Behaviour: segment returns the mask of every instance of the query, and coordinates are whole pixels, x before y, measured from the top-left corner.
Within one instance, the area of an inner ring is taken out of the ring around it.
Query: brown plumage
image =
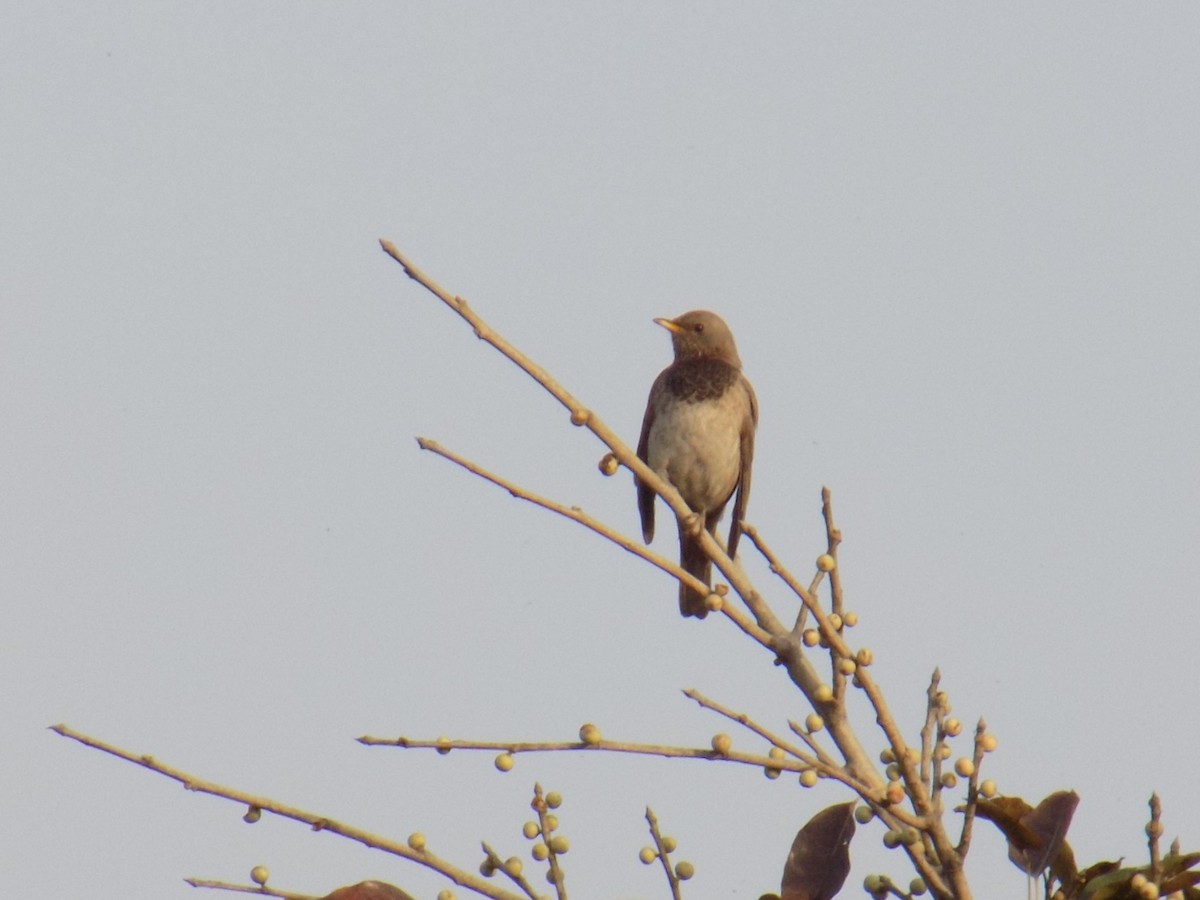
[[[736,492],[727,548],[731,558],[736,552],[749,493],[758,408],[754,390],[741,371],[741,364],[731,332],[721,318],[708,311],[691,311],[671,320],[661,318],[653,320],[671,332],[675,360],[652,383],[637,450],[639,458],[676,488],[690,508],[703,518],[705,528],[713,535],[724,508]],[[706,584],[711,584],[711,562],[697,539],[689,536],[680,522],[680,566]],[[638,481],[637,492],[644,539],[649,544],[654,535],[655,491]],[[681,615],[703,618],[707,615],[706,596],[681,585],[678,593]]]

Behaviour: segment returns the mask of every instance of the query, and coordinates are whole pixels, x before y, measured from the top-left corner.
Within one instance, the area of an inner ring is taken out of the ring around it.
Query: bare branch
[[[547,800],[540,784],[535,784],[535,796],[531,805],[538,815],[538,825],[541,836],[545,845],[550,878],[556,889],[558,900],[567,900],[567,893],[565,885],[565,878],[558,859],[559,854],[555,847],[556,843],[553,839],[553,832],[556,827],[556,822],[552,820],[549,811],[551,801]]]
[[[658,826],[658,820],[652,809],[647,807],[645,815],[658,857],[664,870],[672,893],[673,900],[681,900],[681,890],[679,878],[670,864],[669,857],[670,850],[666,846]]]
[[[1150,814],[1150,820],[1146,827],[1146,832],[1148,839],[1150,862],[1150,880],[1156,887],[1161,885],[1163,874],[1162,857],[1160,847],[1160,839],[1163,832],[1161,821],[1162,805],[1157,792],[1151,794],[1149,802]]]
[[[504,489],[514,497],[521,499],[581,524],[631,553],[638,556],[692,587],[707,593],[710,588],[668,559],[650,550],[643,544],[630,538],[588,515],[576,506],[569,507],[533,493],[427,438],[419,437],[417,441],[421,449],[429,451]],[[771,648],[770,636],[738,610],[725,602],[720,610],[744,632],[763,646]]]
[[[252,885],[238,884],[208,879],[193,878],[184,879],[185,883],[195,888],[214,889],[232,892],[252,893],[260,896],[277,897],[283,900],[321,900],[321,898],[315,895],[279,890],[263,885]]]
[[[699,748],[614,741],[602,739],[592,743],[576,742],[513,742],[454,740],[443,738],[428,740],[411,739],[406,737],[390,738],[363,736],[357,739],[362,745],[395,747],[403,749],[433,749],[442,754],[455,750],[497,751],[508,754],[551,752],[601,752],[729,762],[760,768],[776,768],[788,771],[802,772],[812,767],[809,763],[798,760],[777,760],[766,756],[739,752],[719,753],[711,748]]]
[[[190,791],[224,798],[308,825],[315,831],[329,832],[417,863],[440,873],[455,883],[497,900],[525,900],[521,896],[498,888],[478,876],[464,870],[426,850],[416,851],[403,844],[327,817],[242,791],[217,785],[160,762],[148,755],[139,755],[78,732],[63,723],[51,727],[56,733],[90,747],[158,773],[178,782]]]

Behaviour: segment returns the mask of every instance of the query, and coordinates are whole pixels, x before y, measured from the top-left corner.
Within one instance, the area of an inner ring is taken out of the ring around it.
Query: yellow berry
[[[951,747],[946,742],[939,742],[936,747],[936,753],[938,758],[944,760],[949,758],[952,753]]]
[[[889,830],[884,833],[882,841],[887,849],[893,849],[900,844],[900,833],[894,830]]]
[[[639,858],[642,863],[648,865],[654,862],[657,857],[657,854],[653,848],[646,846],[641,849],[639,853]]]
[[[860,648],[855,657],[857,664],[863,667],[870,666],[873,662],[873,652],[868,648]]]
[[[973,775],[975,771],[975,765],[973,761],[966,757],[960,757],[955,763],[955,770],[958,775],[962,777],[969,777]]]
[[[957,737],[961,732],[962,728],[962,724],[959,719],[951,717],[951,718],[946,719],[944,727],[945,734],[951,737]]]
[[[442,755],[448,754],[451,750],[450,739],[444,736],[439,736],[436,740],[437,752]]]
[[[266,884],[269,877],[269,871],[267,867],[262,865],[256,865],[251,871],[250,876],[252,881],[261,886]]]
[[[479,869],[481,875],[486,878],[489,878],[493,876],[495,871],[495,866],[491,858],[487,857],[481,863]]]
[[[958,780],[957,776],[952,772],[945,772],[941,774],[940,782],[944,788],[952,789],[957,786]]]
[[[877,874],[869,874],[864,878],[863,885],[863,889],[868,893],[873,894],[884,889],[884,883],[882,878]]]
[[[558,828],[559,822],[556,815],[552,814],[547,814],[545,821],[547,831],[553,831]]]
[[[979,784],[979,793],[986,798],[991,798],[997,794],[997,786],[994,780],[988,779]]]
[[[538,861],[543,861],[548,858],[549,852],[548,848],[545,843],[539,842],[533,845],[531,849],[531,856]]]
[[[723,596],[719,593],[714,591],[708,595],[705,600],[706,607],[713,612],[719,612],[723,608],[724,600]]]
[[[838,661],[838,669],[840,673],[847,676],[855,673],[857,669],[857,665],[854,660],[847,658],[840,658]]]
[[[986,734],[979,738],[979,746],[986,752],[992,752],[998,747],[998,739],[993,734]]]
[[[827,573],[833,571],[836,566],[836,561],[833,556],[826,554],[822,554],[817,558],[816,565],[819,570]]]
[[[545,800],[547,807],[554,809],[558,808],[562,802],[562,798],[560,793],[556,791],[551,791],[545,795]]]
[[[805,630],[802,634],[802,640],[805,646],[812,647],[817,645],[820,640],[819,632],[815,629],[810,629]]]
[[[570,420],[573,425],[580,426],[586,425],[590,419],[590,415],[588,411],[584,409],[576,409],[571,412]]]
[[[496,768],[502,772],[509,772],[513,767],[514,763],[514,759],[511,754],[506,752],[498,755],[495,759],[494,763]]]
[[[890,781],[886,790],[886,799],[889,805],[896,805],[902,802],[906,796],[904,788],[902,783],[898,781]]]
[[[765,767],[764,772],[765,777],[771,780],[778,779],[783,771],[777,768]]]
[[[817,702],[824,703],[830,702],[833,697],[833,692],[831,687],[825,683],[820,683],[814,691],[814,698]]]
[[[261,818],[262,813],[261,808],[254,806],[250,806],[247,810],[243,817],[243,821],[249,824],[257,823]]]
[[[680,861],[675,867],[675,874],[679,880],[684,881],[691,879],[694,875],[695,871],[693,864],[687,861]]]
[[[858,624],[858,615],[854,612],[847,612],[843,614],[843,620],[845,627],[853,628]]]
[[[927,892],[927,887],[925,881],[920,877],[916,877],[911,880],[909,888],[909,893],[913,896],[920,896]]]
[[[832,613],[828,617],[829,625],[836,631],[840,631],[843,623],[840,614]]]
[[[887,765],[885,771],[887,778],[891,781],[897,781],[901,776],[901,769],[898,763],[893,762]]]
[[[816,713],[810,713],[805,720],[805,727],[809,733],[815,733],[821,731],[824,727],[824,722],[823,717]]]
[[[437,900],[456,900],[454,892],[448,889],[444,889],[438,893]]]
[[[891,747],[886,747],[880,752],[879,757],[880,761],[885,764],[894,762],[896,758]]]
[[[769,758],[773,760],[781,760],[785,758],[786,754],[784,750],[781,747],[772,745],[769,750],[768,753]]]
[[[723,756],[729,754],[732,744],[732,740],[729,734],[723,733],[719,733],[714,735],[711,741],[712,749],[718,754]]]
[[[426,847],[426,838],[421,832],[414,832],[409,837],[407,842],[409,847],[413,850],[418,852],[423,851]]]
[[[523,870],[523,862],[516,856],[508,858],[504,863],[505,872],[512,877],[516,878],[520,876]]]
[[[585,723],[579,730],[579,736],[581,741],[588,746],[595,746],[599,744],[601,740],[601,736],[600,731],[597,726],[591,723]]]
[[[945,691],[938,691],[935,695],[935,706],[945,712],[950,712],[949,694]]]
[[[812,769],[807,769],[800,774],[799,779],[800,784],[806,788],[810,788],[816,785],[819,779],[818,773]]]
[[[602,474],[606,476],[612,476],[618,471],[620,465],[616,457],[611,453],[607,453],[601,460],[599,464],[599,469]]]
[[[538,824],[532,821],[528,821],[523,825],[522,834],[528,839],[532,839],[536,837],[540,834],[540,828]]]
[[[663,836],[661,840],[662,849],[668,853],[674,852],[677,848],[677,842],[673,837],[667,836]]]
[[[564,854],[568,852],[570,848],[569,841],[563,835],[555,835],[549,842],[550,849],[556,854]]]
[[[868,823],[874,818],[875,814],[872,808],[866,805],[858,805],[855,809],[854,813],[856,821],[860,824],[864,825]]]

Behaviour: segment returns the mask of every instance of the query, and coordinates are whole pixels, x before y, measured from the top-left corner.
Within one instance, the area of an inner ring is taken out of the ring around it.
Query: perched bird
[[[671,332],[675,361],[658,375],[651,388],[637,450],[639,458],[677,489],[687,505],[704,520],[704,527],[713,534],[726,505],[736,491],[727,549],[731,559],[736,551],[749,493],[755,433],[758,417],[757,399],[750,383],[741,373],[741,364],[731,332],[721,318],[709,311],[690,311],[674,319],[656,318],[655,322]],[[684,522],[679,521],[680,567],[710,585],[711,563],[696,537],[690,535]],[[651,543],[654,533],[655,491],[638,480],[638,503],[645,543]],[[681,615],[704,618],[707,614],[706,596],[680,584],[679,601]]]

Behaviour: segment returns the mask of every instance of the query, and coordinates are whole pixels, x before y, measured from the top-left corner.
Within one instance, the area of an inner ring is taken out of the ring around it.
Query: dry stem
[[[499,889],[480,877],[462,869],[426,850],[414,851],[406,845],[324,816],[235,789],[221,786],[160,762],[150,756],[136,754],[76,731],[63,723],[51,727],[56,733],[85,745],[156,772],[178,782],[190,791],[221,797],[308,825],[315,831],[330,832],[379,850],[410,860],[440,873],[454,882],[495,900],[525,900],[519,895]]]

